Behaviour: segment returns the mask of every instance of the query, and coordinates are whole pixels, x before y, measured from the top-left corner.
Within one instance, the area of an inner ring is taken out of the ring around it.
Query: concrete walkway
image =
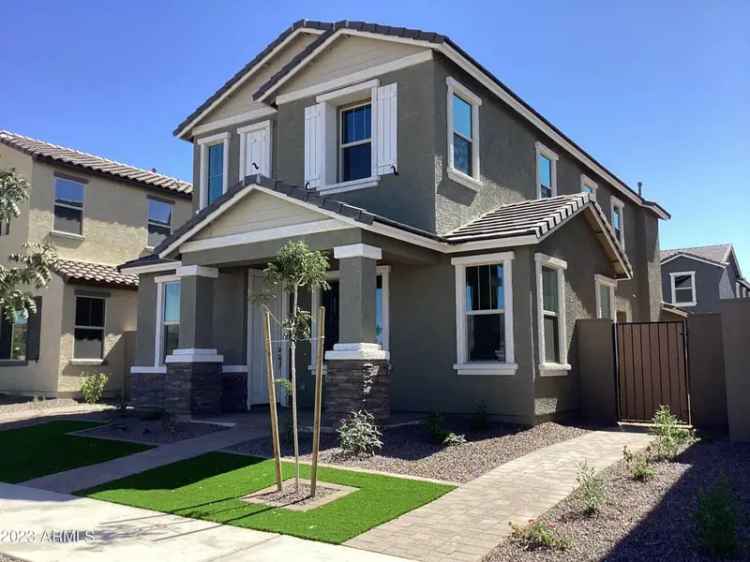
[[[267,433],[267,417],[261,414],[255,415],[247,414],[234,428],[170,444],[162,445],[149,450],[93,465],[86,466],[26,481],[21,485],[61,493],[70,493],[92,487],[161,466],[169,464],[235,445],[244,441],[260,437]]]
[[[548,510],[571,493],[577,486],[576,478],[580,464],[585,461],[598,472],[621,459],[624,445],[637,452],[648,444],[652,438],[649,434],[597,431],[535,451],[498,467],[429,504],[373,529],[347,542],[347,545],[365,550],[432,562],[465,562],[479,560],[511,533],[510,523],[524,524]]]
[[[157,512],[14,485],[0,483],[0,529],[24,531],[21,537],[33,543],[9,542],[9,537],[4,535],[0,544],[0,552],[32,562],[131,562],[135,561],[182,562],[238,562],[242,561],[263,562],[294,560],[310,562],[405,562],[400,558],[286,536],[164,514]],[[71,534],[59,534],[65,530],[79,530],[84,537],[87,530],[92,532],[93,540],[70,541]],[[41,536],[53,537],[56,530],[59,542],[41,542]]]

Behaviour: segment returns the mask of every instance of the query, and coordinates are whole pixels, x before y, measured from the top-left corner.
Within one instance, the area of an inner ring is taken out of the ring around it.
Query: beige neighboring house
[[[35,294],[38,312],[27,319],[17,316],[15,323],[3,319],[0,325],[0,393],[15,393],[62,397],[73,396],[79,392],[82,375],[101,371],[110,376],[106,394],[116,397],[122,390],[133,353],[132,345],[137,319],[137,276],[118,272],[116,266],[125,261],[149,255],[152,248],[191,216],[192,184],[151,171],[140,169],[97,156],[0,130],[0,169],[14,169],[31,183],[30,198],[22,207],[20,216],[9,224],[0,225],[0,260],[6,263],[9,254],[19,251],[25,243],[48,243],[56,247],[58,258],[50,284]]]

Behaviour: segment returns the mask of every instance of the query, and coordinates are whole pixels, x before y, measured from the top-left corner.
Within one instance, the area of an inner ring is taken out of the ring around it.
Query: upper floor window
[[[210,204],[221,196],[227,190],[228,174],[228,155],[229,133],[222,133],[203,138],[198,140],[201,154],[200,199],[200,207],[202,208]]]
[[[148,234],[148,247],[154,248],[171,234],[172,219],[174,204],[163,200],[148,198],[148,218],[147,222]]]
[[[596,200],[596,194],[598,187],[597,183],[587,176],[583,174],[581,176],[581,192],[586,193],[590,193],[592,200]]]
[[[340,132],[339,173],[340,181],[344,182],[367,178],[372,175],[372,119],[370,102],[352,107],[340,109]]]
[[[623,247],[625,247],[624,222],[624,203],[615,197],[612,197],[611,202],[611,223],[616,236],[616,237]]]
[[[517,367],[514,363],[511,276],[512,252],[507,253],[471,256],[455,258],[451,261],[456,269],[456,298],[457,364],[453,367],[461,374],[493,375],[515,374]]]
[[[77,235],[82,235],[83,208],[84,198],[84,184],[80,182],[65,178],[59,177],[55,177],[54,225],[54,231]]]
[[[105,323],[105,298],[101,297],[77,296],[76,301],[74,336],[74,359],[103,359]]]
[[[17,360],[21,361],[26,360],[28,322],[28,318],[25,311],[15,311],[11,321],[0,311],[0,360]]]
[[[447,101],[448,140],[448,177],[473,189],[478,189],[481,185],[479,150],[479,124],[478,117],[479,109],[482,103],[481,99],[465,87],[448,76],[447,81],[448,94]]]
[[[697,304],[695,284],[695,271],[689,272],[676,272],[670,273],[672,300],[673,304],[681,306],[694,306]]]
[[[615,296],[616,280],[597,274],[595,277],[596,303],[596,317],[602,319],[615,319]]]
[[[557,196],[557,187],[556,166],[558,155],[539,142],[535,144],[536,150],[536,167],[537,189],[537,198],[550,198]]]
[[[539,341],[539,359],[541,371],[565,371],[570,370],[570,366],[567,362],[567,335],[565,293],[565,271],[568,265],[564,260],[537,253],[536,258],[537,282],[537,296]]]

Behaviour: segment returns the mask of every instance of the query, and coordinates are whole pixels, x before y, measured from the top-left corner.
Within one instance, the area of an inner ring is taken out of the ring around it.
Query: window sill
[[[518,369],[518,365],[514,363],[478,362],[474,363],[468,363],[454,364],[453,367],[457,372],[458,375],[498,375],[500,376],[515,375]]]
[[[79,234],[71,233],[60,231],[53,230],[49,232],[53,237],[65,238],[75,240],[84,240],[85,236]]]
[[[86,359],[82,358],[74,358],[70,361],[72,365],[87,366],[97,366],[105,364],[103,359],[90,358]]]
[[[371,176],[371,177],[328,185],[318,187],[317,190],[320,194],[338,193],[373,187],[375,187],[379,184],[380,176]]]
[[[447,167],[447,174],[450,179],[474,191],[479,191],[483,185],[483,182],[451,167]]]
[[[539,365],[540,376],[546,377],[561,376],[566,376],[571,369],[571,365],[567,363],[563,364],[559,363],[543,363]]]
[[[28,366],[28,360],[22,359],[0,359],[0,366],[9,367],[24,366]]]
[[[167,370],[166,366],[155,366],[157,367],[149,366],[132,366],[130,370],[130,374],[166,374]]]
[[[672,306],[679,307],[692,307],[697,305],[697,302],[687,302],[683,303],[672,303],[671,302]]]

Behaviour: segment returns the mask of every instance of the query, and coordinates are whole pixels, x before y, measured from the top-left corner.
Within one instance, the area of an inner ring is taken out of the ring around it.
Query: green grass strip
[[[360,488],[356,492],[327,504],[305,512],[243,502],[239,498],[272,485],[274,481],[273,461],[224,453],[210,453],[154,469],[77,493],[97,499],[236,526],[286,534],[304,538],[338,544],[436,499],[455,488],[449,485],[329,468],[319,468],[319,480]],[[284,479],[293,477],[293,464],[283,463]],[[302,478],[309,478],[309,466],[301,465]],[[284,485],[293,485],[291,480]]]
[[[55,421],[16,429],[0,431],[0,482],[16,483],[80,467],[107,461],[149,449],[148,445],[67,435],[67,433],[91,428],[102,424],[94,422],[72,421]]]

